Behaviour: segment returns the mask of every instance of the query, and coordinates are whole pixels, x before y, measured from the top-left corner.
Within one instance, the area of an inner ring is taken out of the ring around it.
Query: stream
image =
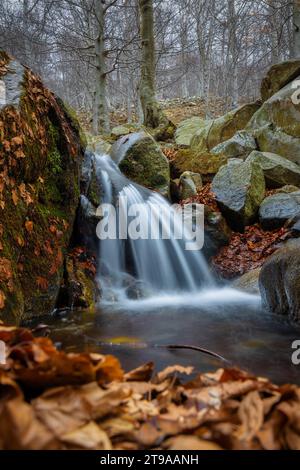
[[[118,226],[116,231],[118,235],[115,239],[104,239],[100,242],[98,280],[103,295],[94,312],[57,312],[45,320],[50,329],[51,338],[70,353],[86,351],[113,354],[119,358],[125,370],[133,369],[147,362],[154,361],[157,370],[173,364],[193,365],[196,372],[203,372],[230,365],[242,368],[258,376],[267,377],[276,383],[300,383],[299,366],[292,365],[292,343],[300,337],[300,328],[290,324],[285,319],[262,310],[259,297],[216,284],[201,251],[186,251],[186,239],[172,236],[168,239],[137,239],[131,236],[124,237],[124,228]],[[116,163],[107,156],[95,155],[94,161],[98,181],[103,191],[103,203],[116,207],[116,214],[127,221],[130,208],[137,204],[143,227],[141,232],[151,228],[156,233],[166,229],[166,221],[169,215],[173,215],[173,231],[180,225],[180,217],[163,197],[128,180],[120,171]],[[186,349],[168,349],[167,345],[192,346],[207,349],[225,358],[226,362],[198,351]],[[124,204],[125,199],[129,209]]]

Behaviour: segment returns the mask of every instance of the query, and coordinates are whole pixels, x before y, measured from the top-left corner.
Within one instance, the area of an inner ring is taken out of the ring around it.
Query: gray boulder
[[[288,316],[291,320],[300,322],[300,240],[291,240],[269,258],[263,266],[260,275],[259,284],[262,300],[263,307],[275,313]]]
[[[225,156],[227,159],[231,158],[235,158],[242,157],[246,158],[252,151],[257,149],[257,145],[255,140],[253,136],[245,131],[240,131],[235,134],[232,138],[218,145],[210,151],[215,155]]]
[[[265,199],[261,205],[259,211],[259,217],[261,225],[264,230],[273,230],[284,226],[286,222],[300,214],[300,191],[286,194],[285,193],[281,193],[270,196]]]
[[[241,163],[230,163],[220,169],[218,173],[215,177],[212,184],[212,190],[216,196],[217,201],[223,214],[231,226],[234,230],[243,231],[246,226],[252,224],[256,219],[260,205],[265,197],[265,183],[263,171],[257,163],[247,162]]]
[[[201,128],[206,126],[207,122],[203,119],[199,117],[192,117],[181,122],[178,126],[175,135],[175,141],[177,145],[186,146],[190,146],[191,141],[194,136]]]
[[[259,283],[259,278],[261,270],[261,268],[257,268],[246,273],[238,278],[232,283],[232,287],[250,294],[258,295],[260,294]]]
[[[267,187],[272,188],[281,187],[285,185],[300,185],[300,166],[276,154],[267,152],[263,152],[253,151],[249,156],[247,160],[248,161],[256,162],[262,169],[264,173]]]

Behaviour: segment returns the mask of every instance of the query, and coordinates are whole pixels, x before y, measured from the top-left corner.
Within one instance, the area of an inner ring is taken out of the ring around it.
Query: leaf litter
[[[270,450],[289,449],[300,450],[300,387],[294,385],[276,386],[266,379],[257,377],[237,369],[220,369],[215,372],[195,375],[192,367],[171,366],[155,375],[153,363],[149,363],[125,374],[116,357],[90,353],[70,354],[57,350],[50,339],[35,337],[29,329],[0,325],[0,340],[6,344],[6,364],[0,367],[0,450],[30,449],[143,450],[220,450],[266,449]]]

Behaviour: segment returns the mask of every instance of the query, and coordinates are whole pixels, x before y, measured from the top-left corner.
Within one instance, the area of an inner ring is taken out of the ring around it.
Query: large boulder
[[[282,227],[287,222],[300,214],[300,191],[289,193],[283,193],[275,194],[266,198],[261,205],[259,211],[259,217],[261,225],[264,230],[273,230]]]
[[[207,121],[206,126],[200,128],[191,141],[191,149],[197,149],[200,154],[201,151],[206,152],[211,150],[219,144],[233,137],[236,132],[244,129],[254,114],[260,108],[260,103],[256,103],[248,104],[229,112],[223,116],[213,120]]]
[[[297,101],[292,99],[295,90],[291,82],[283,88],[265,102],[261,108],[255,113],[246,128],[247,131],[253,134],[256,139],[258,146],[258,150],[265,152],[269,152],[277,154],[295,163],[300,164],[300,104],[297,104]]]
[[[221,157],[225,157],[226,159],[235,158],[241,158],[245,159],[251,152],[257,149],[257,145],[255,140],[253,136],[245,131],[239,131],[230,139],[220,144],[212,149],[211,152],[213,155],[217,155]]]
[[[0,317],[7,322],[16,322],[26,318],[50,313],[55,307],[59,292],[62,278],[64,261],[72,233],[74,221],[80,193],[79,180],[83,149],[78,125],[58,98],[46,88],[37,76],[4,53],[0,51],[0,83],[3,94],[0,109],[0,298]]]
[[[135,182],[150,189],[160,192],[164,196],[169,195],[170,185],[170,170],[169,163],[156,141],[147,133],[143,131],[141,132],[132,134],[121,138],[113,145],[111,153],[112,158],[119,166],[124,175]]]
[[[263,266],[260,275],[259,283],[263,307],[275,313],[288,316],[291,320],[300,322],[300,240],[293,240],[288,242],[267,260]]]
[[[276,188],[288,185],[293,185],[295,186],[300,185],[300,166],[276,154],[265,152],[253,151],[249,156],[247,160],[248,161],[256,162],[261,167],[263,171],[265,176],[266,182],[268,188]]]
[[[178,126],[175,135],[175,141],[177,145],[184,146],[190,146],[192,139],[197,132],[203,127],[207,124],[205,120],[199,117],[192,117],[181,122]]]
[[[248,123],[256,111],[259,109],[260,103],[256,102],[251,104],[245,105],[217,119],[206,121],[199,121],[199,126],[198,130],[192,137],[190,141],[190,148],[179,150],[173,163],[180,173],[187,171],[191,171],[199,173],[202,175],[213,175],[217,173],[221,166],[225,164],[227,160],[226,156],[222,154],[215,154],[211,152],[217,145],[231,138],[239,131],[243,129]]]
[[[267,100],[281,89],[300,75],[300,60],[290,60],[285,62],[277,64],[272,66],[263,80],[261,86],[261,94],[263,101]]]
[[[234,230],[243,231],[246,226],[252,224],[256,219],[260,205],[265,197],[265,183],[263,171],[256,163],[246,162],[235,162],[232,160],[226,165],[221,168],[215,177],[212,184],[212,190],[220,207],[222,212]]]

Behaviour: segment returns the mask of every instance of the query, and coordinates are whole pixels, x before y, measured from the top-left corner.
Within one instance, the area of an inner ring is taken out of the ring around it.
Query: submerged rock
[[[259,212],[259,216],[261,225],[264,230],[273,230],[284,226],[286,222],[298,215],[300,215],[300,191],[289,193],[288,194],[282,193],[277,194],[267,197],[263,202],[260,207]]]
[[[259,207],[265,196],[265,184],[263,170],[255,163],[248,162],[236,163],[233,161],[222,167],[214,179],[212,185],[212,190],[223,214],[233,229],[239,231],[243,231],[245,227],[255,221],[258,213]]]
[[[256,162],[261,167],[263,171],[265,176],[266,182],[268,188],[272,188],[281,187],[285,185],[300,185],[300,166],[276,154],[271,153],[267,152],[262,152],[254,151],[248,157],[247,161]]]
[[[290,60],[282,63],[276,64],[271,67],[266,76],[263,80],[261,86],[261,94],[263,101],[267,100],[281,89],[300,75],[300,60]]]
[[[37,76],[4,53],[0,51],[0,81],[6,94],[0,109],[0,267],[0,317],[6,321],[16,322],[26,318],[50,313],[55,307],[63,274],[63,266],[73,229],[73,225],[80,194],[79,182],[80,168],[83,157],[83,143],[80,139],[80,132],[78,124],[66,109],[62,102],[46,88]]]
[[[263,307],[275,313],[288,316],[291,320],[300,322],[300,240],[292,240],[287,243],[268,259],[262,268],[260,275],[259,283]]]
[[[145,132],[139,132],[121,138],[113,146],[111,154],[114,161],[118,164],[120,169],[125,176],[137,183],[148,188],[159,192],[165,196],[169,196],[170,186],[170,171],[169,162],[163,153],[160,147],[151,135]]]

